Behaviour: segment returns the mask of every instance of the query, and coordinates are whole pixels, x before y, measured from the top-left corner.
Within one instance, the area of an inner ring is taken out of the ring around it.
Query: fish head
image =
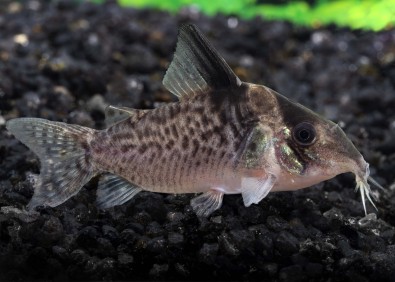
[[[264,86],[250,85],[250,101],[261,108],[254,111],[258,113],[260,124],[270,124],[272,131],[272,161],[268,168],[270,172],[278,176],[278,181],[274,190],[280,191],[301,189],[332,178],[339,174],[350,172],[355,174],[357,185],[366,195],[369,199],[370,188],[367,182],[369,177],[369,165],[344,132],[337,124],[321,116],[300,104],[296,103]]]
[[[281,95],[277,94],[278,109],[282,119],[277,125],[274,135],[274,148],[277,161],[282,170],[287,172],[292,177],[292,175],[298,176],[301,186],[308,184],[312,185],[331,178],[342,173],[351,172],[355,174],[357,180],[366,182],[369,175],[369,166],[361,154],[339,126],[333,122],[321,116],[307,108],[297,103],[293,102]],[[295,183],[295,187],[300,186]]]
[[[305,118],[302,120],[295,120],[295,123],[288,125],[280,130],[279,135],[283,137],[283,142],[280,141],[277,150],[277,154],[283,158],[289,157],[296,158],[301,164],[297,173],[304,177],[308,177],[312,179],[317,179],[318,182],[331,178],[342,173],[351,172],[355,174],[358,179],[366,179],[369,175],[369,166],[361,154],[339,126],[331,121],[323,118],[313,113],[310,118]],[[294,154],[284,155],[284,145],[294,152]]]

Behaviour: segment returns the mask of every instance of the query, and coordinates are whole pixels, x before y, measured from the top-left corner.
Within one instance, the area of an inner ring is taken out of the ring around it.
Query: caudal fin
[[[88,142],[92,137],[95,130],[77,125],[71,125],[60,122],[54,122],[43,119],[33,118],[18,118],[7,121],[6,128],[18,139],[38,155],[41,165],[40,174],[34,184],[35,188],[33,197],[28,205],[28,209],[33,209],[37,206],[41,205],[45,205],[53,207],[59,205],[77,193],[97,172],[90,162],[90,155]]]

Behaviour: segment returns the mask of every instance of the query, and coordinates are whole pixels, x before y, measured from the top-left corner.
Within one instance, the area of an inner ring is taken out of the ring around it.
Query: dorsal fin
[[[202,34],[196,26],[189,24],[181,27],[179,32],[177,45],[173,60],[169,67],[163,80],[164,86],[172,93],[180,98],[184,98],[193,95],[211,90],[218,90],[241,85],[241,81],[234,73],[225,61]]]
[[[131,118],[136,120],[136,121],[142,117],[145,113],[149,111],[150,110],[141,110],[124,107],[117,107],[109,105],[105,110],[105,121],[106,127],[108,127],[112,125],[128,118]]]

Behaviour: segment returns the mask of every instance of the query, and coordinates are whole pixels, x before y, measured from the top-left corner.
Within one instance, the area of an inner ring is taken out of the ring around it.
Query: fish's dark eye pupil
[[[296,142],[301,145],[310,145],[314,143],[316,139],[316,133],[313,125],[307,122],[303,122],[295,126],[293,133],[293,137]]]
[[[310,132],[308,130],[302,129],[303,130],[299,131],[299,136],[301,140],[308,140],[310,135]]]

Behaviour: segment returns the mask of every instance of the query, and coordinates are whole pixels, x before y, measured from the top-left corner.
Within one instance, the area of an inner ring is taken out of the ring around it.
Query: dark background
[[[395,67],[395,30],[389,30],[376,33],[340,29],[332,26],[316,29],[296,27],[284,22],[267,22],[259,18],[247,21],[219,16],[209,18],[186,8],[174,16],[159,11],[122,9],[115,4],[96,5],[88,4],[77,5],[65,0],[50,4],[31,1],[26,4],[3,6],[0,16],[0,207],[0,280],[52,279],[57,280],[196,280],[367,281],[371,280],[392,281],[395,274],[395,196],[394,192],[395,150]],[[294,192],[272,193],[258,205],[245,208],[240,195],[225,196],[224,206],[207,219],[197,219],[189,204],[192,195],[169,195],[144,192],[122,206],[105,211],[98,210],[95,205],[96,179],[87,184],[78,195],[56,208],[38,208],[39,215],[31,216],[17,212],[25,207],[32,195],[31,174],[40,172],[38,158],[5,130],[5,120],[24,116],[39,117],[103,129],[104,109],[108,104],[140,108],[154,108],[176,99],[162,87],[161,81],[174,52],[178,27],[183,23],[194,23],[205,33],[242,80],[264,84],[339,123],[370,164],[372,174],[387,191],[376,191],[378,212],[368,205],[369,216],[365,218],[359,193],[354,192],[355,183],[352,175],[342,175],[313,187]]]

